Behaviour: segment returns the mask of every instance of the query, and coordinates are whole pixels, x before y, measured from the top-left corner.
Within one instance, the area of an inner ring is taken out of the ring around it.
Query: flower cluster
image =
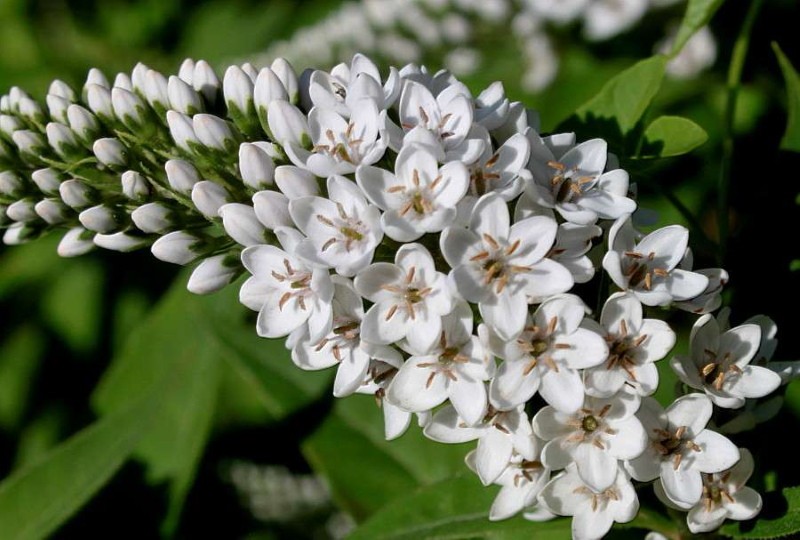
[[[749,454],[709,427],[714,406],[735,409],[778,388],[784,367],[766,364],[774,349],[774,325],[764,317],[733,328],[713,317],[728,275],[721,269],[693,270],[686,228],[674,224],[645,234],[635,229],[629,177],[599,138],[581,142],[572,132],[540,136],[534,115],[495,84],[475,96],[451,74],[408,65],[384,77],[369,58],[360,55],[328,72],[310,69],[299,75],[281,58],[268,67],[230,66],[221,80],[206,62],[185,61],[178,75],[167,77],[140,64],[111,83],[94,69],[80,94],[58,80],[50,86],[46,109],[17,88],[0,99],[0,206],[7,244],[21,243],[55,227],[67,229],[58,251],[68,257],[99,247],[127,252],[147,245],[160,260],[184,265],[199,261],[187,285],[195,293],[215,292],[246,272],[240,302],[258,313],[256,332],[266,338],[284,338],[294,363],[304,370],[336,369],[333,394],[372,393],[382,406],[388,440],[404,434],[415,414],[427,438],[444,443],[478,442],[465,461],[483,483],[503,486],[489,513],[495,521],[523,512],[532,521],[572,515],[575,538],[600,538],[614,523],[632,520],[639,506],[633,482],[655,481],[655,492],[668,505],[687,511],[692,532],[714,530],[725,518],[748,519],[760,510],[760,496],[744,485],[753,467]],[[645,316],[655,307],[674,307],[701,315],[692,332],[689,356],[673,356],[670,365],[692,390],[665,409],[652,397],[660,380],[655,363],[668,355],[677,338],[667,322]],[[595,316],[572,287],[591,281],[598,270],[615,286]]]
[[[317,23],[303,28],[286,40],[275,43],[260,57],[267,59],[284,56],[295,62],[315,62],[327,66],[348,58],[358,51],[371,53],[393,63],[419,62],[436,60],[457,75],[469,75],[493,64],[495,59],[485,56],[475,44],[484,35],[511,34],[509,41],[515,47],[525,66],[520,83],[528,91],[539,91],[549,86],[559,73],[559,51],[565,44],[559,41],[560,28],[580,23],[584,39],[591,41],[605,41],[632,29],[651,11],[663,13],[670,6],[680,4],[682,0],[359,0],[348,2]],[[678,77],[691,77],[711,66],[716,58],[716,43],[709,29],[704,27],[668,65],[668,74]],[[664,40],[657,45],[659,51],[668,53],[677,28],[668,27]],[[433,55],[442,50],[448,51],[440,58]]]

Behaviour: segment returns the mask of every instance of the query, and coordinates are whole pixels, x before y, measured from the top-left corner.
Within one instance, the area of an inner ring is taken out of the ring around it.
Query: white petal
[[[489,193],[480,198],[476,204],[473,210],[470,221],[470,229],[480,236],[488,235],[497,240],[504,240],[509,237],[510,227],[510,217],[505,201],[498,195],[493,193]]]
[[[694,393],[682,397],[677,400],[667,408],[666,415],[672,430],[676,429],[680,427],[685,427],[687,435],[691,438],[695,437],[704,429],[711,417],[713,411],[713,407],[709,399],[704,394]]]
[[[357,292],[364,297],[373,302],[378,302],[390,299],[394,295],[383,288],[386,286],[391,285],[401,281],[404,277],[404,273],[397,265],[383,262],[379,262],[371,265],[358,273],[354,281],[354,285]]]
[[[521,241],[520,250],[514,254],[514,264],[524,265],[533,264],[537,262],[546,255],[551,248],[556,237],[558,226],[554,219],[544,216],[535,216],[517,222],[510,228],[509,243],[513,243],[517,240]]]
[[[715,473],[720,472],[733,466],[740,458],[740,454],[738,448],[728,439],[722,435],[710,430],[705,430],[694,437],[694,442],[701,448],[701,452],[692,452],[691,456],[692,460],[692,465],[698,470],[705,473]]]
[[[310,309],[302,309],[295,299],[291,299],[284,303],[283,307],[280,307],[279,296],[273,294],[273,297],[266,302],[259,313],[257,321],[257,332],[259,336],[269,338],[285,337],[300,326],[307,321],[311,313]]]
[[[388,387],[387,396],[392,403],[409,412],[421,412],[429,410],[443,402],[447,397],[445,385],[446,377],[442,374],[431,376],[434,371],[419,364],[431,363],[433,357],[412,357],[402,366]]]
[[[522,360],[505,360],[500,366],[490,384],[490,396],[493,406],[502,410],[509,410],[528,401],[540,387],[540,375],[538,369],[532,369],[526,374],[529,362]]]
[[[389,310],[392,306],[380,303],[372,306],[365,315],[361,328],[361,338],[372,343],[386,345],[394,343],[406,336],[407,326],[404,320],[405,316],[398,311],[391,319],[387,321]]]
[[[389,188],[400,183],[398,179],[391,173],[381,168],[365,165],[361,165],[356,171],[355,175],[357,184],[363,191],[372,203],[384,210],[391,208],[397,208],[402,200],[398,197],[394,196],[387,192]]]
[[[469,264],[469,259],[477,253],[480,249],[480,239],[475,233],[469,230],[456,227],[452,227],[444,230],[440,238],[440,247],[443,255],[450,267],[454,268],[462,264]]]
[[[480,312],[485,322],[492,327],[501,338],[511,340],[522,332],[526,320],[528,305],[525,297],[520,295],[513,295],[506,289],[501,294],[492,296],[480,303]]]
[[[569,436],[574,431],[574,427],[567,424],[572,420],[573,415],[560,412],[556,409],[549,406],[545,406],[537,412],[533,419],[533,428],[537,436],[545,440],[552,440],[561,437]]]
[[[654,265],[670,270],[676,267],[685,254],[688,243],[689,232],[685,227],[678,225],[671,225],[654,231],[643,238],[636,246],[636,250],[646,256],[651,253],[655,253]]]
[[[456,381],[450,381],[448,384],[448,397],[458,413],[468,425],[473,425],[480,421],[486,413],[487,403],[487,397],[485,385],[482,381],[470,381],[464,378],[460,378]]]
[[[762,499],[760,494],[753,489],[748,487],[744,487],[733,494],[734,502],[725,504],[725,509],[728,513],[728,518],[736,520],[748,520],[753,518],[760,512],[762,505]]]
[[[670,294],[674,299],[679,301],[693,298],[701,294],[706,290],[709,281],[707,276],[699,273],[678,269],[673,269],[666,281],[667,288]]]
[[[411,413],[403,410],[384,400],[382,404],[384,419],[384,432],[386,440],[392,440],[403,434],[409,426],[411,419]]]
[[[781,385],[781,377],[776,373],[764,367],[747,365],[743,370],[743,373],[735,379],[735,385],[730,391],[746,398],[758,398],[766,396],[776,390]]]
[[[584,391],[583,383],[578,371],[566,368],[562,368],[557,372],[549,370],[543,375],[539,391],[541,396],[552,406],[561,411],[569,413],[577,411],[583,405]]]
[[[690,530],[693,534],[697,534],[714,531],[723,523],[726,517],[727,513],[723,506],[713,506],[710,511],[706,511],[705,505],[699,504],[690,510],[687,516],[687,524]]]
[[[617,460],[608,453],[592,444],[588,443],[582,443],[577,446],[573,455],[578,468],[579,475],[586,483],[590,488],[597,492],[602,492],[611,486],[616,478],[618,469]]]
[[[613,428],[618,432],[606,441],[608,453],[621,460],[629,460],[635,458],[643,453],[648,442],[648,438],[640,421],[636,417],[632,417],[625,420],[614,423]]]
[[[501,474],[508,464],[512,454],[512,445],[511,438],[496,429],[489,428],[483,437],[479,440],[475,455],[475,463],[478,475],[484,485],[489,485],[495,481]]]
[[[599,510],[593,511],[587,507],[584,511],[578,512],[574,515],[571,528],[574,540],[581,540],[600,539],[610,530],[613,523],[613,519],[611,513],[607,510]]]
[[[424,434],[429,438],[435,441],[443,443],[462,443],[472,441],[482,436],[485,431],[481,428],[476,428],[466,427],[453,406],[451,405],[442,408],[435,413],[431,421],[424,427]]]
[[[628,332],[637,333],[643,319],[643,312],[642,305],[635,296],[629,293],[622,292],[616,293],[609,297],[604,306],[601,314],[600,323],[604,327],[612,334],[620,334],[620,321],[625,320],[626,326]]]
[[[366,353],[359,349],[354,349],[352,353],[345,356],[339,366],[334,382],[333,395],[336,397],[343,397],[354,393],[364,381],[366,377],[370,362],[370,358]]]
[[[557,349],[553,350],[551,355],[554,360],[562,362],[568,367],[574,369],[580,369],[593,367],[604,362],[608,355],[608,347],[605,340],[600,335],[593,331],[583,328],[579,328],[571,334],[567,336],[557,338],[559,343],[569,344],[571,348]]]
[[[525,497],[527,490],[525,485],[517,487],[512,482],[503,486],[494,500],[490,509],[489,519],[493,521],[501,520],[509,518],[513,516],[523,509],[525,505]]]
[[[703,485],[701,475],[698,470],[684,466],[675,469],[671,460],[661,462],[661,471],[660,478],[664,492],[669,499],[675,504],[684,509],[688,509],[696,504],[701,498]]]

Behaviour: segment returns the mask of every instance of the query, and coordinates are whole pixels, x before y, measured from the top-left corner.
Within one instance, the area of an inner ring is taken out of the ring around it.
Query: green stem
[[[741,82],[742,74],[749,47],[751,32],[764,0],[752,0],[741,29],[734,44],[727,79],[727,93],[724,113],[722,158],[718,183],[718,204],[717,213],[719,241],[718,261],[720,265],[724,262],[729,232],[729,200],[731,165],[734,149],[734,125],[736,105]]]

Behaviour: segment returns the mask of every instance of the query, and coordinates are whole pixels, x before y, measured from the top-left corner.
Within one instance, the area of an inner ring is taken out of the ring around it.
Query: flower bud
[[[225,71],[223,82],[223,89],[226,105],[229,109],[238,109],[239,113],[247,114],[253,107],[253,94],[254,84],[248,76],[239,66],[232,65]]]
[[[295,70],[291,64],[285,58],[279,57],[274,60],[270,68],[280,80],[288,96],[288,100],[293,104],[297,104],[299,97],[299,84],[297,75]]]
[[[58,195],[61,182],[60,175],[55,169],[49,168],[44,168],[33,171],[31,175],[32,180],[41,192],[47,195]]]
[[[128,129],[135,132],[140,129],[146,124],[148,119],[146,115],[147,108],[141,98],[136,94],[130,91],[116,87],[111,90],[112,105],[115,115]]]
[[[49,225],[53,226],[61,224],[68,220],[72,214],[70,209],[60,199],[49,198],[40,201],[35,204],[34,209],[37,215]]]
[[[95,68],[91,68],[88,72],[86,82],[83,89],[85,89],[90,85],[94,84],[105,88],[110,90],[110,85],[108,80],[104,74],[99,69]]]
[[[24,125],[16,116],[4,114],[0,116],[0,132],[5,135],[10,139],[14,131],[24,128]]]
[[[80,105],[76,104],[71,104],[67,110],[67,114],[68,122],[72,130],[81,142],[85,145],[90,147],[96,138],[100,135],[101,127],[94,114]]]
[[[151,251],[155,257],[162,261],[180,265],[186,265],[197,259],[201,255],[205,252],[206,242],[204,238],[195,235],[186,231],[176,231],[163,236],[154,242],[151,247]]]
[[[214,219],[219,217],[219,208],[230,201],[230,196],[227,190],[223,187],[211,181],[202,181],[194,184],[191,194],[191,198],[194,204],[200,213],[207,218]]]
[[[254,104],[261,124],[265,131],[271,134],[268,118],[268,111],[270,103],[275,100],[288,101],[288,95],[282,83],[276,74],[269,68],[262,68],[259,72],[254,88]]]
[[[138,229],[146,233],[163,234],[173,230],[176,226],[177,222],[174,210],[162,202],[155,202],[145,204],[135,209],[131,214],[131,219]]]
[[[17,222],[7,227],[3,236],[3,243],[10,246],[23,244],[32,239],[35,238],[40,231],[40,229],[27,223]]]
[[[81,152],[80,146],[74,134],[71,129],[63,124],[55,122],[49,122],[46,127],[46,133],[49,145],[54,149],[59,156],[68,161],[73,157],[82,156],[83,152]]]
[[[18,106],[19,110],[19,115],[27,119],[32,123],[41,124],[45,122],[46,120],[44,113],[38,102],[29,97],[25,96],[20,99]]]
[[[34,209],[35,201],[30,198],[25,198],[8,205],[6,212],[7,217],[14,221],[21,222],[25,222],[38,219],[38,216]]]
[[[131,79],[134,92],[143,98],[146,94],[145,90],[146,86],[146,75],[150,68],[146,65],[140,62],[139,61],[134,67],[131,73]]]
[[[94,249],[95,245],[92,240],[95,234],[80,227],[76,227],[69,230],[62,238],[57,248],[58,255],[62,257],[75,257],[80,256]]]
[[[66,112],[71,103],[62,97],[50,94],[46,95],[46,101],[50,117],[58,122],[66,124],[67,120]]]
[[[166,161],[165,169],[170,187],[176,192],[185,196],[189,196],[194,185],[200,181],[199,173],[193,165],[187,161],[176,159]]]
[[[111,95],[111,90],[103,86],[92,84],[86,86],[86,101],[91,111],[104,122],[113,122],[114,118],[114,113]]]
[[[125,73],[118,73],[115,78],[113,83],[112,88],[121,88],[128,91],[133,92],[133,84],[129,76]]]
[[[204,106],[200,95],[189,84],[179,77],[171,76],[168,78],[167,90],[170,107],[177,112],[188,115],[193,115],[204,111]]]
[[[94,244],[102,248],[113,251],[122,252],[130,252],[147,246],[150,242],[149,238],[135,234],[129,231],[110,234],[96,234],[93,239]]]
[[[306,196],[314,196],[319,195],[319,188],[316,177],[310,172],[304,169],[289,165],[285,165],[275,168],[274,180],[279,189],[290,199]]]
[[[50,85],[48,89],[48,94],[60,97],[71,103],[77,102],[77,96],[74,90],[66,83],[56,78]]]
[[[0,198],[11,200],[17,199],[23,196],[25,192],[25,183],[22,177],[10,170],[0,172]]]
[[[272,185],[274,176],[275,166],[271,157],[262,149],[258,146],[252,143],[243,143],[239,149],[239,168],[242,180],[246,185],[256,190],[260,190]]]
[[[10,98],[7,94],[0,97],[0,112],[5,113],[3,114],[8,114],[13,112],[11,107]]]
[[[167,112],[167,120],[171,135],[176,145],[183,150],[187,152],[193,152],[190,145],[199,144],[199,140],[195,134],[192,121],[189,117],[184,114],[171,110]]]
[[[187,289],[194,294],[209,294],[220,290],[229,284],[241,273],[242,269],[237,252],[235,255],[231,253],[218,255],[210,257],[204,260],[195,268],[190,277],[187,284]]]
[[[248,76],[254,85],[258,75],[258,71],[251,63],[247,62],[241,65],[242,71]]]
[[[229,203],[220,208],[219,213],[223,221],[223,226],[227,234],[235,241],[244,246],[258,245],[267,243],[265,235],[266,230],[257,218],[253,207],[245,204],[237,203]]]
[[[284,194],[274,191],[260,191],[253,196],[254,210],[257,218],[268,230],[274,230],[280,227],[293,227],[294,225],[289,212],[289,199]]]
[[[10,109],[15,112],[19,113],[21,101],[25,99],[30,99],[30,97],[25,91],[18,87],[15,86],[10,88],[8,92]]]
[[[80,210],[89,206],[97,202],[98,198],[98,193],[91,187],[76,179],[70,179],[61,183],[59,187],[59,193],[62,200],[66,204],[73,209]]]
[[[127,156],[127,152],[123,144],[114,138],[103,138],[96,141],[93,146],[93,151],[98,160],[104,165],[113,170],[117,170],[126,166],[128,160]]]
[[[80,212],[78,218],[81,224],[88,230],[103,234],[108,234],[117,231],[123,223],[122,217],[119,211],[105,204],[101,204],[87,209]]]
[[[163,115],[170,107],[170,103],[168,89],[168,82],[166,77],[158,71],[152,70],[148,70],[145,76],[144,85],[144,94],[148,102],[157,112],[159,117],[163,119]]]
[[[144,176],[135,171],[126,171],[121,176],[121,181],[122,191],[126,198],[132,201],[138,202],[142,202],[146,201],[150,194],[150,184]]]
[[[30,130],[25,129],[15,131],[12,135],[12,140],[19,150],[22,157],[38,162],[42,155],[49,155],[47,144],[43,137],[40,134]]]
[[[311,142],[308,134],[309,130],[306,117],[298,108],[285,101],[272,101],[267,112],[269,128],[274,140],[282,145],[288,142],[297,144],[303,147],[310,146]]]
[[[211,66],[204,60],[200,60],[196,62],[192,79],[192,84],[195,90],[201,93],[205,99],[206,103],[213,105],[217,102],[217,99],[220,92],[221,86],[219,79]]]
[[[178,73],[178,77],[183,81],[190,85],[192,85],[195,67],[195,63],[193,59],[187,58],[180,65]]]
[[[223,151],[228,150],[236,143],[234,135],[228,123],[225,121],[213,115],[207,114],[197,114],[192,118],[194,132],[203,145],[207,147]]]

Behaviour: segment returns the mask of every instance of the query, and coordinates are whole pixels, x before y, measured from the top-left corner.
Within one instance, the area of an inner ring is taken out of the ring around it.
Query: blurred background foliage
[[[337,536],[418,486],[442,483],[465,500],[448,499],[440,504],[487,506],[494,493],[452,476],[464,472],[462,448],[428,443],[415,431],[390,444],[383,442],[380,413],[368,397],[358,396],[332,404],[328,374],[299,372],[290,362],[280,343],[256,339],[252,315],[236,303],[236,287],[208,298],[193,297],[183,290],[184,276],[145,253],[125,254],[98,252],[72,261],[58,258],[52,236],[22,247],[0,249],[0,477],[39,461],[48,451],[100,417],[115,420],[88,434],[119,442],[119,456],[88,456],[113,478],[54,535],[65,538],[177,536],[181,537],[318,538]],[[776,41],[796,67],[800,64],[796,1],[768,0],[756,22],[734,117],[735,149],[731,166],[730,234],[724,259],[718,260],[716,189],[722,154],[727,65],[749,2],[736,0],[725,3],[711,24],[720,50],[714,68],[691,80],[665,80],[647,117],[671,113],[692,119],[708,133],[708,141],[692,154],[673,160],[622,160],[638,183],[643,207],[658,211],[660,224],[676,222],[691,226],[698,268],[722,263],[732,277],[726,297],[735,323],[760,312],[777,320],[781,342],[776,359],[800,359],[800,339],[797,332],[800,277],[789,266],[800,254],[797,232],[798,154],[779,150],[787,119],[785,85],[770,43]],[[55,77],[80,88],[90,66],[110,74],[131,69],[139,60],[165,73],[175,72],[183,57],[204,58],[222,70],[227,63],[244,61],[342,6],[334,0],[1,0],[0,5],[0,92],[16,84],[40,99]],[[575,28],[557,28],[561,68],[554,84],[534,95],[519,84],[520,60],[508,34],[490,26],[475,33],[475,47],[485,52],[481,69],[463,79],[474,92],[500,79],[510,96],[541,112],[543,132],[552,131],[615,74],[651,53],[664,21],[646,19],[634,29],[605,43],[586,43]],[[792,448],[773,442],[798,425],[800,389],[796,382],[787,389],[787,407],[779,416],[739,442],[763,456],[760,487],[767,490],[767,509],[782,487],[800,484]],[[531,528],[513,519],[491,534],[529,535]],[[0,510],[26,511],[27,500],[9,502],[0,487]],[[438,68],[444,50],[425,52],[424,62]],[[93,480],[70,493],[79,506]],[[672,321],[687,329],[692,318],[672,314]],[[69,517],[75,508],[47,509],[54,516]],[[67,469],[78,463],[75,453],[61,456]],[[327,478],[330,495],[311,471]],[[471,529],[472,536],[489,535],[489,529]],[[665,380],[662,392],[667,400],[672,389]]]

